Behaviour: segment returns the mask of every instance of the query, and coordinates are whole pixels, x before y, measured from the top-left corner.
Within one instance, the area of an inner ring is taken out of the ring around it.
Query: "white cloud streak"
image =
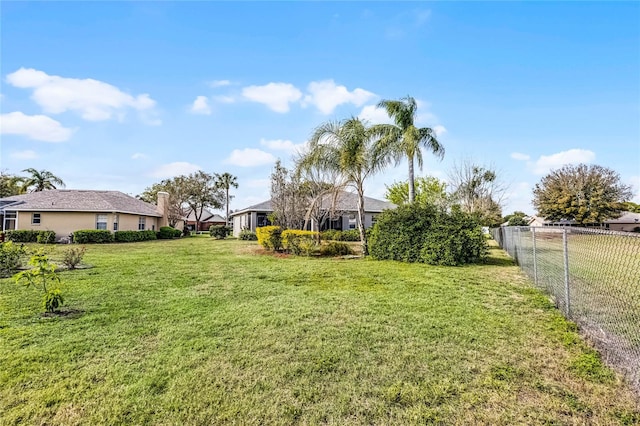
[[[569,150],[560,152],[547,156],[543,155],[538,158],[532,166],[532,172],[538,175],[543,175],[547,173],[551,170],[559,168],[567,164],[574,164],[583,163],[587,164],[592,163],[595,159],[595,153],[589,150],[577,149],[571,149]]]
[[[72,135],[74,130],[69,128],[65,128],[61,123],[45,115],[27,115],[18,111],[0,115],[0,134],[10,134],[26,136],[31,139],[47,142],[62,142],[68,140]]]
[[[283,139],[271,140],[261,139],[260,142],[261,145],[266,147],[271,150],[280,151],[284,151],[290,153],[295,153],[301,150],[305,147],[306,143],[296,144],[289,140],[281,140]]]
[[[299,101],[302,97],[301,91],[291,84],[287,83],[276,83],[272,82],[262,86],[248,86],[242,89],[242,95],[244,98],[254,102],[261,103],[265,105],[272,110],[279,113],[287,113],[290,109],[290,104]]]
[[[57,114],[69,111],[75,112],[88,121],[103,121],[117,117],[122,118],[128,110],[132,109],[147,115],[142,115],[143,121],[153,125],[159,124],[159,120],[147,118],[149,111],[155,107],[156,103],[148,94],[133,96],[107,83],[92,79],[85,79],[67,78],[48,74],[42,71],[30,68],[21,68],[6,76],[7,83],[15,87],[26,89],[33,89],[32,98],[46,113]]]
[[[333,80],[325,80],[321,81],[314,81],[309,84],[307,89],[309,94],[304,97],[303,105],[310,104],[315,106],[323,114],[327,115],[332,113],[336,107],[343,104],[350,103],[358,107],[362,106],[368,101],[376,96],[375,94],[360,88],[357,88],[350,92],[345,86],[336,84]]]
[[[207,115],[211,115],[211,109],[208,103],[208,98],[205,96],[197,96],[190,108],[190,112],[194,114]]]
[[[233,150],[230,155],[225,161],[225,163],[241,167],[252,167],[270,164],[276,161],[276,157],[271,154],[262,150],[253,148],[246,148],[242,150],[238,149]]]

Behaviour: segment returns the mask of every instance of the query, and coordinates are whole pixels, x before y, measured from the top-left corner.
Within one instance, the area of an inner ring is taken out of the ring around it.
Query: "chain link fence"
[[[492,236],[534,282],[535,286],[549,294],[559,309],[570,319],[577,323],[582,331],[595,345],[607,361],[617,366],[625,373],[636,388],[640,390],[640,234],[570,227],[500,227],[491,230]]]

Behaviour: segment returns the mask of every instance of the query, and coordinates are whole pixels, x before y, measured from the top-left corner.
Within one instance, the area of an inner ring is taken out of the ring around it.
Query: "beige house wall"
[[[55,231],[57,239],[65,237],[77,230],[96,229],[96,221],[98,213],[88,212],[28,212],[18,211],[16,229],[25,230],[48,230]],[[158,223],[159,218],[154,217],[119,213],[106,213],[107,219],[107,230],[114,231],[114,222],[118,221],[118,230],[138,230],[139,218],[145,217],[145,230],[159,230]],[[33,213],[40,213],[40,224],[32,224]]]

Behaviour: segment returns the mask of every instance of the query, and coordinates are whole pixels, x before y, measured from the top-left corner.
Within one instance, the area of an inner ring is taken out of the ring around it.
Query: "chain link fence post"
[[[536,231],[535,227],[531,227],[532,241],[532,249],[533,265],[534,283],[537,289],[538,285],[538,276],[537,263],[536,242]]]
[[[563,244],[564,266],[564,280],[565,298],[565,302],[566,314],[567,318],[571,318],[570,288],[569,285],[569,260],[567,230],[565,227],[563,230]]]

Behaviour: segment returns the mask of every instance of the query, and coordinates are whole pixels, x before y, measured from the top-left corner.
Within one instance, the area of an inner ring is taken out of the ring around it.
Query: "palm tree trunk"
[[[364,191],[361,183],[357,185],[358,199],[358,228],[360,235],[363,256],[368,256],[368,247],[366,233],[364,227]]]
[[[414,202],[415,196],[415,192],[414,171],[414,166],[413,157],[409,157],[408,159],[409,173],[408,186],[409,184],[409,202],[410,204]]]
[[[229,226],[229,188],[226,188],[226,215],[225,219],[226,223],[225,226]]]

